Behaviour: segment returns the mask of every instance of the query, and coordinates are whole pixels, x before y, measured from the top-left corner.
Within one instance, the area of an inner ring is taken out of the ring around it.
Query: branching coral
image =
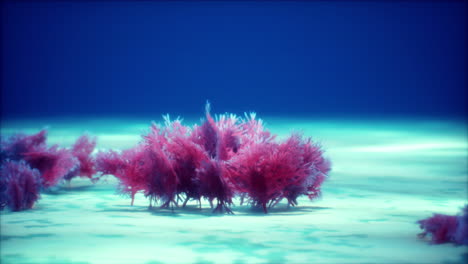
[[[79,164],[78,160],[74,157],[68,149],[60,149],[57,145],[51,146],[53,147],[39,149],[34,151],[25,153],[24,158],[32,167],[37,169],[40,171],[42,178],[42,184],[46,187],[50,187],[56,184],[68,174],[74,170],[78,169]]]
[[[13,211],[19,211],[32,208],[34,204],[40,197],[39,193],[41,184],[41,178],[40,173],[37,169],[33,169],[24,161],[14,161],[6,160],[1,166],[0,173],[0,209],[7,207]]]
[[[31,135],[19,134],[15,134],[5,140],[2,139],[0,146],[0,163],[2,167],[1,174],[1,198],[2,208],[6,206],[10,207],[12,211],[17,211],[31,208],[34,203],[39,197],[38,193],[41,188],[48,188],[57,184],[63,179],[69,180],[74,177],[79,176],[85,176],[91,178],[96,172],[94,159],[91,155],[96,144],[95,140],[86,135],[79,138],[71,149],[65,148],[61,148],[57,145],[47,146],[46,142],[47,134],[47,130],[42,130],[36,134]]]
[[[44,129],[37,133],[32,135],[27,135],[20,133],[12,135],[12,136],[2,140],[0,146],[0,157],[2,162],[7,159],[12,160],[19,160],[24,159],[24,155],[27,153],[33,152],[39,149],[44,149],[46,146],[47,130]]]
[[[250,146],[242,149],[236,157],[232,160],[230,169],[233,175],[233,180],[236,184],[236,189],[242,193],[246,194],[253,205],[261,206],[266,213],[268,208],[275,205],[284,198],[288,199],[288,204],[293,205],[297,205],[297,197],[301,195],[307,195],[312,199],[319,195],[319,188],[325,178],[325,176],[329,169],[328,163],[323,166],[324,161],[320,147],[311,145],[310,140],[303,140],[299,135],[293,135],[285,141],[281,143],[277,143],[271,140],[264,140]]]
[[[100,152],[97,157],[97,170],[104,174],[113,174],[120,180],[123,193],[129,193],[132,198],[132,204],[136,193],[141,191],[152,201],[159,201],[162,207],[177,206],[182,199],[184,207],[190,199],[200,201],[203,197],[210,202],[215,212],[223,212],[232,213],[230,206],[235,195],[248,200],[252,205],[262,207],[266,214],[268,207],[274,206],[283,199],[287,200],[289,205],[297,205],[297,198],[301,195],[306,195],[311,199],[320,196],[320,187],[330,169],[330,164],[323,156],[321,148],[310,140],[296,134],[281,142],[264,127],[262,121],[256,118],[255,114],[246,115],[245,119],[230,115],[221,115],[213,118],[210,113],[210,105],[206,105],[206,118],[202,125],[191,128],[183,125],[179,119],[171,121],[167,115],[163,126],[152,124],[150,131],[137,146],[119,153],[114,151]]]
[[[121,151],[100,151],[95,158],[92,154],[96,146],[96,139],[86,135],[79,138],[71,148],[60,148],[56,145],[49,147],[46,143],[47,130],[43,130],[33,135],[16,134],[1,143],[0,156],[3,168],[2,173],[2,203],[18,210],[29,208],[33,199],[27,198],[26,205],[9,205],[17,203],[5,201],[22,201],[21,191],[11,194],[15,188],[6,186],[28,185],[31,180],[25,180],[39,177],[41,185],[46,188],[53,186],[63,179],[68,180],[78,176],[94,179],[95,174],[110,174],[119,179],[121,192],[130,196],[132,206],[137,192],[141,192],[153,202],[160,203],[162,208],[178,206],[181,200],[184,207],[189,200],[199,201],[201,206],[201,199],[207,199],[215,212],[233,213],[230,208],[236,195],[254,205],[262,208],[265,212],[285,198],[291,206],[297,205],[297,198],[303,194],[312,199],[320,195],[320,188],[330,168],[330,164],[323,156],[320,147],[299,135],[295,134],[283,141],[278,141],[263,125],[262,120],[256,118],[255,114],[247,115],[243,118],[228,114],[212,117],[207,103],[204,122],[199,126],[190,127],[182,125],[182,121],[178,119],[171,121],[168,115],[164,117],[164,125],[153,124],[141,142],[133,148]],[[4,177],[3,173],[8,173],[8,177]]]
[[[78,176],[85,177],[92,179],[92,178],[96,173],[95,162],[95,158],[91,155],[95,149],[96,143],[96,138],[91,137],[87,135],[82,135],[84,136],[79,137],[71,149],[71,153],[78,161],[78,167],[63,177],[67,180],[71,180],[73,178]]]
[[[118,153],[114,151],[104,152],[99,152],[97,155],[97,170],[104,174],[111,174],[118,178],[120,181],[121,192],[130,195],[133,205],[135,194],[139,191],[145,191],[149,181],[149,176],[152,172],[152,158],[148,150],[143,146],[138,146]]]

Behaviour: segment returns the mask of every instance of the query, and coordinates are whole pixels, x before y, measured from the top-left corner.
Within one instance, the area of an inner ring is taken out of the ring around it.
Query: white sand
[[[235,215],[213,215],[206,203],[200,211],[194,203],[184,209],[168,210],[148,209],[148,202],[142,195],[138,195],[133,208],[128,198],[117,195],[115,191],[116,180],[112,177],[93,185],[86,180],[74,180],[70,189],[64,186],[52,194],[44,194],[33,210],[17,213],[1,212],[1,263],[235,263],[462,263],[467,260],[467,247],[456,247],[452,245],[431,245],[416,236],[421,231],[415,221],[428,217],[434,212],[454,214],[467,202],[467,134],[464,122],[446,121],[375,121],[371,120],[341,121],[336,120],[324,121],[267,119],[269,129],[283,137],[292,130],[301,131],[322,143],[333,163],[333,170],[328,181],[323,185],[323,198],[312,202],[303,197],[298,207],[288,209],[283,203],[266,215],[247,206],[234,206]],[[2,136],[20,130],[31,134],[46,125],[50,127],[49,142],[69,146],[82,132],[87,131],[99,137],[98,148],[127,148],[139,141],[139,133],[147,129],[149,121],[116,120],[38,120],[3,123]]]

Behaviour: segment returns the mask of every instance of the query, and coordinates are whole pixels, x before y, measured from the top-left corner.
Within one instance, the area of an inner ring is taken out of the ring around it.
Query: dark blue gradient
[[[2,118],[44,116],[84,116],[155,115],[168,112],[183,115],[202,112],[205,100],[212,101],[215,112],[241,112],[254,110],[264,115],[338,116],[343,115],[366,116],[465,116],[467,91],[467,5],[466,1],[380,1],[252,2],[178,1],[174,2],[130,1],[8,1],[2,3]]]

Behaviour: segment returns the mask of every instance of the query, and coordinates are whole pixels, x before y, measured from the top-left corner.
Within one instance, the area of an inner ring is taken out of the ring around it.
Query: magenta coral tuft
[[[135,195],[137,192],[146,190],[149,180],[149,176],[152,172],[152,157],[151,155],[145,146],[138,145],[138,146],[123,151],[119,154],[113,151],[107,152],[99,152],[97,158],[97,170],[104,174],[111,174],[120,180],[121,193],[129,194],[132,200],[131,203],[133,206]]]
[[[15,134],[5,140],[2,139],[0,146],[0,161],[2,169],[0,192],[1,193],[0,202],[2,207],[7,206],[13,211],[17,211],[31,208],[34,203],[39,197],[39,190],[42,188],[48,188],[54,186],[63,179],[69,180],[76,176],[83,176],[91,178],[96,173],[95,164],[95,159],[91,156],[96,144],[96,140],[86,135],[79,138],[71,149],[61,148],[56,145],[48,147],[46,143],[47,130],[43,130],[35,134],[31,135],[19,134]]]
[[[25,153],[33,152],[39,149],[42,149],[46,147],[47,130],[44,129],[37,133],[32,135],[26,135],[21,133],[13,135],[5,140],[2,139],[0,146],[0,156],[2,162],[7,159],[12,160],[20,160],[24,158]]]
[[[96,173],[95,162],[95,158],[91,155],[95,148],[96,144],[96,138],[93,138],[87,135],[82,135],[84,136],[79,137],[73,146],[72,145],[71,153],[78,161],[78,166],[72,171],[65,176],[65,180],[70,180],[73,178],[78,176],[90,178],[91,179]]]
[[[112,175],[117,176],[124,167],[125,163],[121,154],[115,151],[111,150],[105,152],[101,151],[97,153],[96,158],[96,170],[102,174],[105,175]]]
[[[146,138],[145,145],[149,160],[148,159],[147,164],[149,171],[148,177],[149,176],[147,189],[145,194],[151,200],[156,202],[160,201],[162,203],[161,207],[166,208],[177,203],[176,199],[177,193],[177,189],[179,182],[178,176],[174,169],[174,160],[170,153],[167,149],[168,145],[168,140],[167,135],[170,131],[161,130],[155,125],[153,125],[151,133]]]
[[[207,199],[214,208],[213,212],[218,213],[233,213],[229,207],[232,203],[232,199],[234,194],[233,186],[230,184],[229,179],[228,172],[225,167],[223,162],[213,159],[202,163],[200,168],[198,171],[198,178],[200,181],[200,189],[201,195]],[[216,204],[214,207],[213,202],[216,198]]]
[[[185,206],[190,199],[195,200],[200,202],[201,198],[201,191],[200,193],[201,183],[197,173],[197,169],[201,168],[201,164],[209,160],[209,154],[205,151],[203,147],[195,143],[192,139],[190,132],[187,128],[183,129],[172,129],[170,133],[170,138],[165,147],[167,152],[170,153],[170,158],[173,160],[172,165],[174,171],[177,176],[178,181],[177,190],[178,195],[185,195],[185,199],[182,206]],[[177,127],[181,127],[180,121],[176,119],[171,126],[172,127],[177,123]]]
[[[308,195],[311,199],[317,197],[320,191],[320,186],[325,178],[329,168],[322,156],[320,148],[312,145],[310,140],[303,140],[299,135],[293,135],[285,141],[281,143],[277,143],[271,140],[264,140],[250,146],[241,150],[238,156],[233,159],[231,169],[233,173],[233,180],[237,186],[237,190],[247,195],[250,201],[253,205],[262,207],[266,214],[267,208],[275,205],[286,197],[289,205],[297,205],[297,198],[301,195]]]
[[[41,184],[40,172],[36,169],[32,169],[25,161],[13,161],[7,160],[2,165],[0,171],[0,209],[7,207],[13,211],[20,211],[32,208],[34,204],[40,197],[39,193]]]
[[[221,115],[213,118],[210,113],[210,105],[206,104],[206,119],[200,127],[196,125],[191,128],[183,125],[179,119],[171,121],[167,115],[163,126],[153,124],[148,134],[143,136],[143,141],[133,148],[120,153],[113,151],[98,153],[96,161],[97,170],[102,174],[113,174],[119,179],[124,193],[129,193],[132,198],[132,205],[136,192],[142,192],[153,201],[160,202],[163,208],[173,205],[178,206],[178,201],[183,201],[182,207],[190,200],[200,201],[204,198],[210,202],[215,212],[233,213],[229,207],[236,195],[267,212],[267,207],[272,207],[285,198],[289,205],[297,205],[297,198],[302,195],[306,195],[311,199],[320,196],[320,188],[330,169],[330,163],[324,158],[321,148],[309,139],[305,139],[296,134],[279,143],[275,136],[265,129],[261,120],[256,118],[255,114],[246,115],[245,120],[234,115]]]
[[[463,210],[461,215],[455,215],[455,216],[439,214],[434,214],[432,217],[418,221],[420,228],[424,230],[424,232],[418,235],[423,238],[429,234],[431,237],[431,242],[435,244],[449,243],[453,243],[459,245],[468,245],[468,205]]]
[[[3,164],[6,160],[25,161],[31,167],[39,170],[42,180],[42,185],[47,188],[57,184],[62,179],[69,175],[79,172],[79,160],[73,156],[72,151],[64,148],[60,148],[56,145],[48,147],[46,143],[47,130],[42,130],[36,134],[30,135],[16,134],[1,143],[1,160]]]
[[[45,187],[50,187],[55,185],[73,170],[76,170],[79,165],[78,161],[72,154],[69,150],[65,149],[61,149],[56,145],[49,148],[45,148],[30,152],[24,154],[24,159],[34,168],[38,169],[41,173],[44,188]]]

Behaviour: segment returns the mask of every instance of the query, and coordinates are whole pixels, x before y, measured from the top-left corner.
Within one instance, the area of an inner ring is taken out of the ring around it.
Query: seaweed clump
[[[240,197],[242,201],[263,209],[265,213],[285,198],[290,206],[298,205],[297,198],[304,194],[312,200],[320,196],[320,188],[330,169],[330,162],[324,158],[322,148],[309,138],[305,138],[295,133],[285,140],[279,140],[264,127],[262,120],[256,118],[254,113],[241,118],[229,113],[212,118],[209,104],[206,105],[205,118],[202,124],[191,127],[182,125],[182,121],[178,119],[171,121],[168,115],[164,117],[165,121],[163,125],[153,124],[149,133],[142,136],[142,141],[134,147],[120,152],[112,150],[99,152],[96,159],[97,171],[103,174],[114,174],[120,181],[120,192],[130,195],[133,205],[135,194],[140,192],[150,199],[150,207],[153,203],[159,203],[161,208],[185,206],[190,199],[201,203],[201,199],[207,199],[215,213],[232,213],[231,206],[235,197]]]
[[[468,245],[468,205],[462,209],[461,214],[457,215],[453,215],[435,214],[431,217],[418,221],[419,227],[425,231],[418,236],[422,238],[430,235],[431,243],[435,244],[452,243],[459,245]]]
[[[25,161],[21,160],[22,161],[7,161],[2,164],[0,169],[2,177],[0,179],[0,210],[6,207],[13,211],[19,211],[32,208],[34,204],[40,197],[41,179],[40,172],[36,169],[32,169]]]
[[[95,165],[95,161],[92,155],[96,144],[95,139],[88,136],[84,135],[78,139],[72,148],[61,148],[57,145],[48,146],[46,142],[47,136],[47,130],[44,129],[35,134],[29,135],[18,133],[2,140],[0,144],[0,209],[8,208],[13,211],[19,211],[32,208],[35,202],[39,199],[41,190],[47,190],[57,185],[63,180],[69,181],[73,178],[78,176],[91,178],[96,174]]]

